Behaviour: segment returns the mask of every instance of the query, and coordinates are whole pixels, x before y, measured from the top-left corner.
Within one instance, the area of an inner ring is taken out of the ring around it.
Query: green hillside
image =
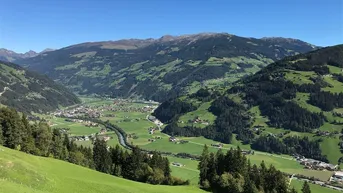
[[[160,193],[164,192],[168,193],[177,192],[202,192],[201,190],[195,187],[187,186],[180,186],[176,187],[170,186],[166,186],[152,185],[141,183],[131,181],[105,174],[87,168],[54,159],[29,155],[19,151],[13,150],[0,146],[0,182],[1,192],[21,193],[25,192],[36,193],[55,193],[85,192],[89,193],[94,192],[99,193],[103,192],[134,193],[140,193],[147,192],[151,193],[156,192]]]
[[[108,95],[118,97],[138,97],[162,101],[182,94],[195,92],[200,88],[205,86],[209,87],[224,86],[245,76],[256,72],[272,62],[285,57],[317,49],[317,47],[298,40],[282,38],[265,38],[261,39],[240,37],[224,33],[204,33],[200,34],[177,36],[164,36],[159,39],[153,39],[139,40],[135,39],[103,42],[96,42],[79,44],[52,51],[30,58],[16,60],[16,62],[33,70],[46,74],[51,78],[81,94],[93,94]]]
[[[43,112],[55,110],[61,106],[69,106],[80,102],[78,98],[74,94],[64,87],[58,84],[57,84],[46,76],[37,74],[37,73],[29,71],[17,65],[11,63],[5,62],[0,61],[0,104],[7,106],[12,107],[19,111],[28,113],[32,112]]]
[[[250,144],[252,149],[280,154],[299,154],[316,159],[337,164],[341,163],[343,155],[341,151],[343,147],[341,139],[341,131],[343,127],[343,116],[342,112],[343,104],[343,45],[338,45],[299,55],[286,58],[270,65],[260,71],[237,82],[229,89],[225,91],[214,89],[200,90],[194,94],[167,101],[161,104],[154,114],[162,121],[170,124],[165,128],[164,133],[185,136],[203,136],[207,138],[231,144],[235,138],[245,144]],[[204,122],[210,124],[205,126]]]

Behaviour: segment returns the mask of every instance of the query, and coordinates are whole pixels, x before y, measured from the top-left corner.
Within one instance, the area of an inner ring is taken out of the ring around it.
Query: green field
[[[203,191],[194,186],[166,186],[152,185],[130,181],[120,178],[105,174],[86,168],[58,160],[42,157],[34,156],[0,146],[0,192],[21,193],[68,193],[72,192],[77,193],[106,193],[110,192],[125,193],[155,193],[196,192],[203,192]]]
[[[312,193],[337,193],[341,191],[331,189],[329,188],[323,187],[319,185],[315,184],[309,183],[311,190]],[[304,181],[299,180],[295,180],[293,179],[291,183],[291,187],[294,187],[296,190],[300,191],[303,185]]]
[[[50,119],[50,120],[52,124],[52,128],[69,128],[69,129],[68,133],[73,136],[73,135],[77,136],[84,135],[88,135],[99,132],[101,128],[100,126],[98,127],[88,127],[81,123],[69,122],[65,121],[65,118],[61,118],[55,117],[52,119]]]
[[[179,119],[180,122],[177,124],[180,126],[191,126],[195,127],[202,128],[206,127],[207,125],[199,123],[191,123],[191,121],[198,117],[199,118],[202,120],[206,120],[209,124],[213,124],[216,118],[217,117],[208,111],[209,106],[210,108],[211,102],[208,102],[204,103],[200,106],[199,106],[197,110],[187,113],[181,116]],[[183,123],[180,123],[181,122]]]

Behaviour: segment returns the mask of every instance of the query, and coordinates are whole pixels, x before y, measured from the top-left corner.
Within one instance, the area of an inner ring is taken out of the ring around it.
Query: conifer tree
[[[104,140],[96,139],[93,149],[93,157],[95,168],[98,171],[106,173],[110,173],[111,163],[111,158],[107,149],[107,145],[105,141]]]
[[[307,181],[305,181],[301,190],[302,190],[302,193],[311,193],[310,187]]]
[[[200,159],[199,163],[198,168],[200,171],[200,180],[199,182],[201,187],[206,188],[208,188],[209,184],[209,180],[207,179],[208,173],[209,167],[208,169],[209,163],[209,151],[207,145],[205,145],[202,153]]]

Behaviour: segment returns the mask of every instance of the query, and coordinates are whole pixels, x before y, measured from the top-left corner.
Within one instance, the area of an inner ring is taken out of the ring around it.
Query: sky
[[[83,42],[115,40],[130,38],[158,38],[164,35],[179,35],[206,32],[225,32],[240,36],[257,38],[271,36],[296,38],[320,46],[327,46],[339,44],[343,44],[343,0],[28,0],[0,0],[0,47],[22,53],[29,50],[40,51],[46,48],[52,48],[56,49]]]

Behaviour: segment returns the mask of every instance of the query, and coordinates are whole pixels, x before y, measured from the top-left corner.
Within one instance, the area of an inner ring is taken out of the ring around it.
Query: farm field
[[[65,118],[53,117],[55,118],[53,118],[49,120],[52,124],[52,128],[69,128],[69,129],[68,133],[73,136],[88,135],[99,132],[101,128],[100,126],[96,127],[88,127],[81,123],[78,123],[65,121]]]
[[[72,192],[79,193],[83,192],[92,193],[106,193],[110,192],[117,193],[138,193],[145,192],[154,193],[195,192],[204,192],[195,186],[168,186],[152,185],[135,182],[105,174],[86,168],[66,162],[54,159],[35,156],[0,146],[0,182],[1,192],[21,193],[25,192],[36,193],[68,193]]]
[[[335,190],[325,187],[320,186],[320,185],[309,183],[311,190],[312,193],[338,193],[342,191]],[[291,187],[293,187],[297,190],[300,191],[303,185],[304,181],[299,180],[295,180],[293,179],[291,183]]]

